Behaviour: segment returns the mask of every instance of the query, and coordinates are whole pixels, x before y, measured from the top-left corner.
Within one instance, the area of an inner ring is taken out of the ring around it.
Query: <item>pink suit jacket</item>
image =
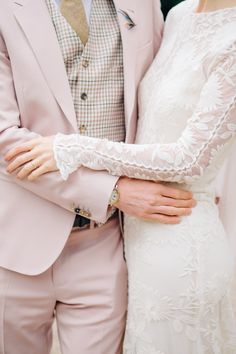
[[[62,250],[71,231],[75,215],[74,211],[75,207],[88,211],[91,215],[91,219],[101,222],[106,222],[108,202],[116,179],[105,172],[95,172],[82,168],[73,174],[67,182],[63,182],[58,173],[51,173],[34,182],[16,180],[16,176],[9,176],[6,171],[7,166],[3,159],[4,154],[11,148],[39,135],[51,135],[58,132],[73,133],[77,131],[76,119],[71,94],[63,61],[55,31],[44,0],[0,0],[0,163],[0,266],[15,271],[29,275],[40,274],[52,265]],[[118,13],[124,52],[125,94],[125,115],[127,142],[133,142],[135,136],[137,119],[137,86],[152,61],[161,41],[163,22],[159,0],[114,0],[117,11],[121,9],[127,12],[136,24],[135,28],[128,30],[124,16]]]

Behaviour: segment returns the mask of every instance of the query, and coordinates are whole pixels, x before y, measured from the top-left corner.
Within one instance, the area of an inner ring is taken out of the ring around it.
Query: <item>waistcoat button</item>
[[[88,97],[86,93],[82,93],[81,95],[81,99],[85,101],[86,101]]]
[[[82,62],[82,66],[85,68],[87,68],[89,65],[89,60],[85,60]]]

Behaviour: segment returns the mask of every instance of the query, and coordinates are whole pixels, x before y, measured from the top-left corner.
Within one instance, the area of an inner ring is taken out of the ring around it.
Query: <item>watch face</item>
[[[119,199],[119,194],[117,190],[115,190],[117,189],[113,190],[111,198],[111,204],[113,205],[117,203]]]

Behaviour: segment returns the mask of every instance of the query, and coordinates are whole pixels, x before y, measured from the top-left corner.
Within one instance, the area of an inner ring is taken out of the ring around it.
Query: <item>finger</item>
[[[41,176],[47,173],[52,172],[52,168],[51,170],[50,167],[45,164],[41,166],[36,169],[28,176],[28,180],[30,181],[34,181]]]
[[[33,160],[34,156],[34,155],[30,150],[30,152],[22,154],[21,156],[15,158],[15,160],[8,165],[7,170],[8,173],[13,173],[16,169],[30,161]]]
[[[186,216],[191,215],[192,211],[190,208],[178,208],[166,206],[160,206],[156,208],[155,213],[156,214],[161,214],[167,216]]]
[[[179,224],[181,222],[181,218],[176,216],[168,216],[160,214],[151,214],[144,217],[144,220],[149,221],[155,222],[163,224],[171,224],[169,225]]]
[[[45,158],[41,157],[40,158],[33,160],[26,164],[24,166],[18,173],[17,176],[17,178],[22,179],[24,179],[29,176],[32,172],[33,171],[44,164],[45,160]]]
[[[20,144],[22,145],[16,147],[12,149],[5,155],[4,159],[7,161],[9,161],[19,154],[25,152],[31,151],[37,144],[38,143],[38,139],[35,139],[23,144]]]
[[[193,195],[192,192],[187,191],[173,188],[171,188],[167,186],[163,185],[162,188],[162,196],[176,199],[181,200],[186,200],[193,199]]]
[[[196,201],[193,199],[182,200],[171,198],[163,197],[158,201],[158,205],[160,205],[160,204],[164,206],[170,206],[178,208],[194,208],[196,205]]]

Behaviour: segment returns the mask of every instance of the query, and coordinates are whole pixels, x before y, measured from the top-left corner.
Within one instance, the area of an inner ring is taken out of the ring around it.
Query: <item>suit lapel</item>
[[[136,27],[129,29],[128,30],[127,21],[124,15],[120,13],[120,9],[121,10],[127,13],[136,25],[137,11],[137,0],[114,0],[114,2],[118,15],[123,46],[124,73],[125,85],[125,105],[126,127],[127,131],[129,128],[131,118],[134,108],[136,91],[135,76],[135,69],[136,57],[138,41]]]
[[[43,73],[44,76],[53,94],[65,115],[70,122],[73,128],[77,131],[76,117],[68,80],[66,71],[61,52],[56,35],[53,24],[46,5],[46,2],[42,0],[17,0],[13,2],[13,8],[15,16],[30,44]]]

